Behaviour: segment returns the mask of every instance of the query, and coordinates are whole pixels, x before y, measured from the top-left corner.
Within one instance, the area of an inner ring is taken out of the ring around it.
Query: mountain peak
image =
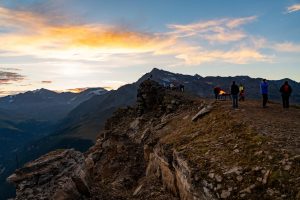
[[[32,91],[29,91],[34,94],[49,94],[49,93],[53,94],[57,94],[57,93],[51,90],[50,90],[43,88],[39,88],[41,89],[37,89]]]
[[[168,74],[172,73],[173,75],[173,73],[162,69],[154,68],[148,73],[153,74],[160,74],[158,73],[163,74],[170,73]]]

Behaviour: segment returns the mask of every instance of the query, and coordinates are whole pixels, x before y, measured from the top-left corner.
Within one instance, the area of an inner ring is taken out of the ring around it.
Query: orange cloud
[[[172,45],[175,41],[172,37],[157,36],[153,34],[149,34],[123,30],[114,29],[104,25],[87,25],[77,26],[73,25],[55,26],[45,24],[30,33],[21,33],[9,34],[0,36],[1,50],[8,52],[7,55],[31,55],[43,58],[52,58],[74,60],[93,60],[97,61],[102,60],[105,54],[130,53],[138,53],[153,52],[160,48]]]
[[[42,30],[41,38],[49,38],[58,46],[69,48],[93,48],[93,50],[98,48],[104,49],[108,48],[133,50],[136,49],[139,51],[148,51],[150,50],[159,43],[165,43],[169,41],[161,37],[150,34],[136,32],[119,29],[114,29],[104,25],[83,25],[81,26],[68,26],[46,27]]]
[[[1,90],[0,93],[0,97],[11,95],[13,95],[26,92],[27,91],[20,90],[16,91],[12,91],[6,90],[5,91]]]
[[[51,84],[52,82],[53,81],[48,81],[44,80],[46,81],[41,81],[41,83],[46,84]]]
[[[227,21],[226,26],[230,28],[235,28],[245,24],[250,23],[256,20],[257,18],[257,16],[251,16],[249,17],[239,18],[235,19],[231,19]]]
[[[286,8],[288,9],[286,9],[288,13],[290,13],[295,12],[300,10],[300,4],[295,4],[293,5],[292,5],[288,7]]]
[[[240,31],[236,31],[228,32],[220,31],[220,32],[213,34],[208,34],[201,36],[205,39],[212,42],[218,42],[225,43],[230,42],[239,41],[246,37],[246,34]]]
[[[255,61],[269,62],[270,58],[264,55],[253,49],[244,48],[240,48],[235,50],[225,51],[216,50],[214,51],[192,52],[180,54],[177,57],[184,60],[187,64],[192,65],[198,65],[207,62],[220,62],[220,61],[229,63],[238,64],[246,64],[250,62]]]
[[[253,21],[257,18],[254,16],[242,18],[231,19],[227,18],[207,21],[184,25],[167,25],[172,31],[164,33],[147,33],[125,30],[119,27],[114,27],[102,24],[62,25],[55,25],[50,23],[42,16],[35,16],[34,14],[21,11],[15,11],[0,7],[0,24],[6,27],[13,27],[19,31],[15,31],[0,35],[0,49],[7,56],[29,55],[40,58],[48,58],[61,59],[71,61],[76,61],[81,60],[103,62],[108,60],[116,55],[145,54],[147,53],[153,56],[168,55],[173,56],[174,62],[183,61],[188,65],[196,65],[208,62],[217,62],[221,61],[235,63],[244,63],[252,61],[265,61],[266,56],[262,55],[258,52],[256,48],[248,49],[221,50],[201,47],[198,40],[208,41],[212,43],[227,43],[240,41],[248,37],[247,34],[238,28],[242,25]],[[124,64],[123,61],[120,65]]]
[[[274,45],[275,50],[282,52],[291,52],[300,53],[300,44],[295,44],[290,42],[287,42],[283,43],[279,43],[275,44],[275,47]]]
[[[88,89],[89,88],[85,87],[83,88],[77,88],[67,89],[66,91],[74,93],[79,93],[84,91]]]
[[[29,12],[23,11],[16,11],[12,10],[2,7],[0,7],[0,25],[3,27],[10,27],[20,29],[18,28],[23,29],[24,24],[25,25],[27,29],[35,27],[43,26],[46,22],[46,21],[42,16],[38,16]]]
[[[171,34],[178,37],[186,37],[197,36],[201,38],[205,39],[211,42],[219,42],[224,43],[238,41],[248,36],[244,32],[238,29],[242,25],[252,22],[258,17],[254,16],[249,17],[232,19],[228,18],[213,20],[204,21],[185,25],[179,25],[173,24],[167,26],[174,31],[171,32]]]

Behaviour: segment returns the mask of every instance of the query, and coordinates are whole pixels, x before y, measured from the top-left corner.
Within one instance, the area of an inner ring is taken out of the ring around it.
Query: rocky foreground
[[[16,200],[33,199],[53,199],[57,200],[86,199],[101,199],[105,200],[120,199],[151,199],[155,200],[190,199],[300,199],[300,123],[300,110],[296,106],[284,111],[279,104],[271,104],[268,109],[261,109],[258,102],[251,101],[242,102],[239,110],[232,110],[230,102],[205,100],[189,96],[185,94],[166,90],[155,82],[147,79],[140,86],[138,93],[138,101],[136,107],[120,109],[106,123],[105,130],[100,134],[96,144],[85,153],[81,153],[70,149],[51,152],[17,170],[8,180],[16,185]]]

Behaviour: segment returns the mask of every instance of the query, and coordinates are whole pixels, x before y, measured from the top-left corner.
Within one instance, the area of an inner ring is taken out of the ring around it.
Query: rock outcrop
[[[223,102],[216,102],[194,98],[179,92],[167,90],[152,80],[146,80],[141,85],[138,91],[138,101],[136,107],[129,107],[120,109],[108,120],[95,145],[83,154],[72,150],[59,150],[46,155],[16,171],[8,180],[16,185],[17,190],[16,199],[102,199],[107,200],[122,199],[177,200],[250,199],[296,199],[300,197],[299,188],[299,177],[300,173],[299,158],[292,149],[277,149],[280,141],[273,137],[268,137],[260,132],[244,115],[244,111],[231,110],[231,105]]]
[[[90,191],[89,187],[90,183],[90,177],[86,170],[85,159],[82,153],[69,149],[71,150],[57,150],[45,155],[34,161],[25,165],[23,168],[19,169],[12,175],[8,177],[8,181],[17,185],[16,200],[33,199],[85,199],[90,196]]]

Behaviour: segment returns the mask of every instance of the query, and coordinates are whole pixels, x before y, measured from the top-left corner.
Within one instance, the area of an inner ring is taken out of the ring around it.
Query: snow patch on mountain
[[[95,90],[88,93],[90,95],[101,95],[106,93],[107,91],[101,88],[96,90]]]

